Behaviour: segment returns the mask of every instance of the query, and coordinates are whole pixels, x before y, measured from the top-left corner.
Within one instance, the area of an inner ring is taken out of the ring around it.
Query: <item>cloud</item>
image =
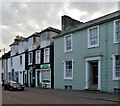
[[[1,43],[3,47],[8,47],[5,49],[9,50],[9,46],[13,41],[16,35],[21,35],[25,37],[27,37],[34,33],[34,32],[38,31],[38,32],[50,26],[60,29],[61,23],[61,16],[64,15],[68,15],[80,21],[84,21],[84,22],[94,18],[96,18],[100,16],[114,11],[117,10],[117,3],[111,2],[113,3],[103,2],[105,3],[95,2],[90,3],[86,2],[76,2],[78,3],[72,2],[3,2],[1,8],[0,9],[2,12],[2,16],[0,15],[2,19],[2,24],[0,24],[0,29],[2,32],[2,43]]]

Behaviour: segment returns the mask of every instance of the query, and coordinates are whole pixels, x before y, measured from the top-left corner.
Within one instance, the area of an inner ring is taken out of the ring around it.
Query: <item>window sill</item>
[[[43,62],[46,64],[50,63],[50,61],[48,62]]]
[[[113,82],[114,81],[120,80],[120,76],[119,78],[113,78]]]
[[[67,50],[69,51],[64,51],[64,53],[68,53],[73,51],[71,50]]]
[[[42,64],[40,63],[34,63],[37,64]]]
[[[32,65],[32,63],[27,64],[30,65]]]
[[[92,46],[88,46],[88,49],[93,48],[99,47],[99,45],[96,45]]]
[[[114,41],[113,44],[117,44],[120,43],[120,41]]]
[[[73,80],[73,78],[64,78],[64,80]]]

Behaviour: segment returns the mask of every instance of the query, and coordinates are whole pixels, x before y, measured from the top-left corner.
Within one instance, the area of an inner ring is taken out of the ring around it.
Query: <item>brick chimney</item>
[[[18,34],[14,40],[14,42],[16,42],[20,40],[20,36]]]
[[[62,16],[62,31],[70,29],[70,28],[75,26],[79,24],[83,24],[83,22],[78,21],[74,19],[73,19],[70,17],[66,15]]]

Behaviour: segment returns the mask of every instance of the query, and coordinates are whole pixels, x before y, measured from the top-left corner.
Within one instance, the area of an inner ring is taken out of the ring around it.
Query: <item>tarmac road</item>
[[[87,98],[85,98],[77,96],[69,95],[65,95],[46,92],[48,91],[46,90],[45,89],[43,93],[42,91],[40,88],[39,90],[41,90],[39,93],[39,91],[32,88],[26,88],[25,91],[11,91],[3,90],[2,93],[2,103],[5,104],[117,104],[117,102],[108,101],[95,99]]]

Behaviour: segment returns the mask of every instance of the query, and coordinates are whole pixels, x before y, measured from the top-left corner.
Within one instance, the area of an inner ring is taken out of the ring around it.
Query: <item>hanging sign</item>
[[[34,71],[33,70],[33,67],[30,67],[30,72]]]
[[[41,69],[45,69],[50,68],[50,64],[42,64],[44,65],[40,65],[40,67]]]

